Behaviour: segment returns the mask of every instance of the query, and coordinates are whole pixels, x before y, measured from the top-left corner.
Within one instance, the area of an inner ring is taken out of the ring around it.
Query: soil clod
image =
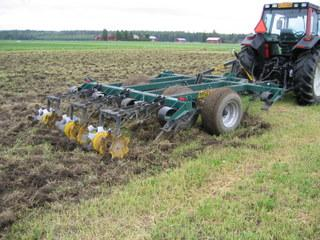
[[[16,219],[16,217],[13,211],[9,210],[7,210],[1,213],[0,214],[0,229],[2,229],[12,224]]]

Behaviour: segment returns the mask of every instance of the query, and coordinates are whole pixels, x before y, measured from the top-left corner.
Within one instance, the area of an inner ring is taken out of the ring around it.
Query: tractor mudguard
[[[249,46],[256,50],[257,50],[264,44],[265,40],[263,34],[253,34],[255,35],[247,36],[241,43],[241,45],[245,46]]]
[[[310,40],[306,38],[302,38],[293,48],[293,50],[302,49],[310,49],[316,46],[320,41],[320,37],[319,36],[315,36],[310,39]]]

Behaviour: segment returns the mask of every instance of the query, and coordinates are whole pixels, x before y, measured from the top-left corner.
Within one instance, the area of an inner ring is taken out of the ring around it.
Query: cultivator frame
[[[268,82],[254,83],[250,83],[245,79],[235,77],[231,74],[227,74],[223,76],[211,75],[212,69],[194,76],[176,74],[170,71],[166,71],[151,79],[148,84],[126,86],[122,83],[102,84],[88,78],[84,84],[78,88],[73,87],[69,93],[58,96],[49,96],[47,99],[48,103],[46,108],[41,108],[36,118],[46,124],[51,126],[56,125],[71,139],[83,143],[79,140],[84,136],[78,136],[80,132],[84,133],[84,127],[87,128],[91,117],[88,113],[88,107],[95,107],[97,111],[91,111],[91,114],[99,112],[99,119],[98,128],[94,128],[93,133],[88,132],[84,135],[92,140],[86,142],[93,148],[102,154],[108,149],[113,158],[123,158],[128,152],[128,146],[129,139],[123,136],[121,131],[126,122],[137,120],[144,120],[155,114],[156,114],[162,126],[159,132],[158,138],[165,132],[175,132],[190,127],[194,122],[199,114],[198,100],[206,97],[212,89],[228,88],[242,95],[251,95],[257,98],[264,102],[264,109],[268,109],[271,105],[283,96],[284,90],[278,86]],[[162,94],[164,90],[173,86],[185,86],[193,91],[186,93],[180,93],[170,96],[165,96]],[[68,114],[64,115],[60,108],[61,102],[67,98],[70,102]],[[115,122],[113,129],[104,130],[105,120],[111,120]],[[80,117],[75,117],[75,112],[79,112],[80,109]],[[94,140],[98,135],[100,136],[100,141]]]

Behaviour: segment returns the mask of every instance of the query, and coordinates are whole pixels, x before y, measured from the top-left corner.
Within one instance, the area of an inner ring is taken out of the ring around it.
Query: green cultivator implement
[[[39,109],[35,117],[39,121],[49,126],[59,128],[72,141],[76,142],[86,148],[95,150],[102,155],[109,155],[113,158],[123,158],[129,153],[129,133],[125,130],[129,123],[140,122],[155,116],[159,122],[159,133],[155,141],[164,133],[173,133],[191,127],[197,120],[199,115],[201,115],[203,127],[209,134],[222,134],[232,131],[238,127],[243,114],[240,95],[251,95],[263,101],[265,109],[269,108],[273,103],[282,97],[284,90],[269,82],[260,82],[250,83],[245,79],[234,77],[233,75],[217,76],[211,74],[212,69],[194,76],[182,75],[167,71],[152,79],[146,84],[126,86],[122,83],[106,84],[99,83],[91,79],[87,78],[83,86],[71,88],[68,93],[47,97],[47,106]]]

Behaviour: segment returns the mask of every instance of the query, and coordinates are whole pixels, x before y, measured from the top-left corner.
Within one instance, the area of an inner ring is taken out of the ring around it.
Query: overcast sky
[[[100,30],[104,28],[111,30],[167,30],[200,31],[211,32],[214,28],[217,32],[224,33],[247,33],[252,32],[260,17],[263,5],[265,3],[278,2],[275,0],[223,0],[219,1],[211,0],[194,0],[192,1],[182,0],[74,0],[0,0],[0,30],[18,29],[47,30]]]

